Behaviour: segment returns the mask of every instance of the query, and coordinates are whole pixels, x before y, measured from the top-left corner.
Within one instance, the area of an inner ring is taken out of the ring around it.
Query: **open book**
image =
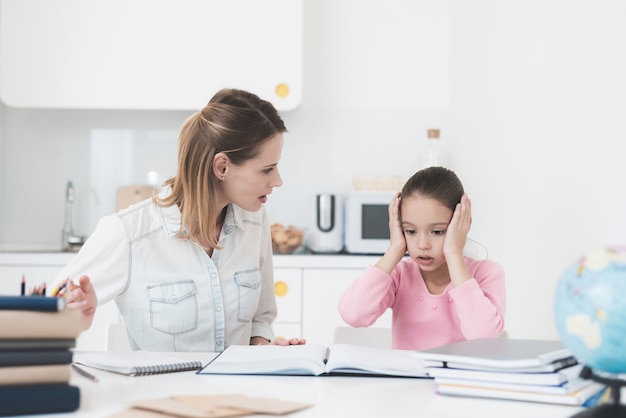
[[[277,375],[311,375],[315,376],[332,374],[371,375],[411,377],[428,377],[424,366],[424,362],[416,358],[413,351],[375,348],[346,344],[336,344],[330,347],[318,344],[284,346],[272,345],[231,345],[197,373],[202,374],[254,374]]]

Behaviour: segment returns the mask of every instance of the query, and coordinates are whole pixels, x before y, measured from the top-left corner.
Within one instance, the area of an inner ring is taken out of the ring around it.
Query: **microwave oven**
[[[355,191],[348,194],[345,200],[344,211],[345,232],[344,239],[346,252],[356,254],[384,254],[389,245],[389,222],[388,207],[397,192],[383,192]]]

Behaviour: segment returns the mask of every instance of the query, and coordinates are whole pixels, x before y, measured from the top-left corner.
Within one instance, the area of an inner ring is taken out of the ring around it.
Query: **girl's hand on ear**
[[[461,199],[460,203],[458,203],[453,214],[452,219],[447,229],[444,242],[443,251],[446,259],[453,257],[462,257],[464,248],[466,243],[471,224],[471,202],[466,193],[464,194]]]
[[[388,208],[389,218],[390,242],[388,251],[400,256],[400,258],[404,256],[407,250],[407,246],[401,224],[400,217],[399,219],[401,197],[400,193],[397,193],[392,200]]]
[[[405,255],[407,250],[407,246],[399,217],[400,211],[401,194],[397,193],[392,200],[388,208],[389,219],[390,241],[388,249],[375,266],[389,275],[395,267]]]

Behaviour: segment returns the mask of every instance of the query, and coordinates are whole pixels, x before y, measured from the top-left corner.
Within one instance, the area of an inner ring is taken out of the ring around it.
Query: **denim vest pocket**
[[[195,283],[191,280],[179,281],[161,283],[156,285],[148,286],[147,290],[149,302],[150,316],[150,321],[151,327],[159,331],[173,335],[187,332],[196,328],[198,319],[198,308]]]
[[[254,270],[250,270],[235,272],[234,277],[238,292],[238,320],[241,322],[250,322],[255,315],[259,300],[262,280],[260,270],[255,268]]]

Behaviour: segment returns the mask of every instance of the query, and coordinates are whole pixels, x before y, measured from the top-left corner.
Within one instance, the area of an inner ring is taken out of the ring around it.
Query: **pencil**
[[[82,368],[78,366],[74,363],[70,364],[74,370],[75,370],[81,375],[93,381],[94,382],[99,382],[99,378],[93,375]]]
[[[69,279],[70,281],[69,277],[67,277],[60,286],[59,286],[55,288],[51,291],[50,296],[55,297],[61,297],[62,295],[58,294],[67,286]]]
[[[60,289],[60,286],[56,286],[58,287],[53,288],[51,292],[50,291],[50,296],[52,297],[56,297],[56,296]]]
[[[67,297],[67,295],[75,288],[74,283],[72,279],[67,279],[63,285],[59,290],[56,295],[56,297]]]

